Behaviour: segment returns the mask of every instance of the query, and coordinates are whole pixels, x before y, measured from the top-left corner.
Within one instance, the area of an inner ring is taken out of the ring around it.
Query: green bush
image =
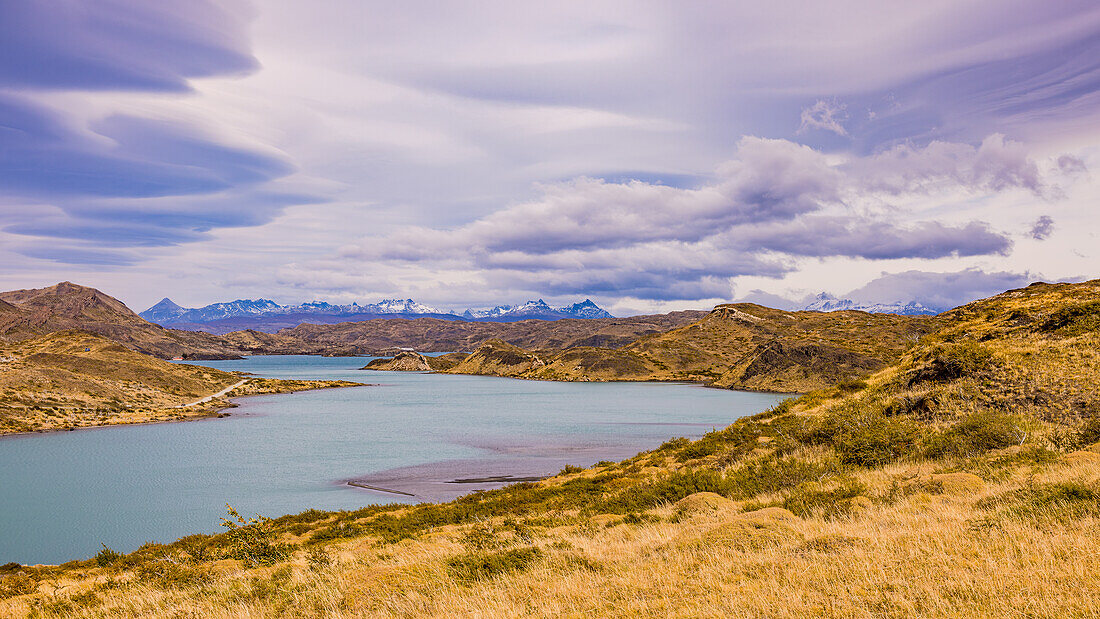
[[[984,411],[971,415],[942,432],[928,437],[925,452],[929,457],[958,456],[972,456],[1022,443],[1027,435],[1022,423],[1018,417],[993,411]]]
[[[666,503],[673,503],[689,495],[699,492],[713,492],[724,495],[729,494],[732,487],[731,482],[718,472],[708,469],[694,469],[677,471],[659,478],[633,486],[597,502],[594,507],[596,512],[622,514],[641,511]]]
[[[726,481],[730,494],[742,498],[748,498],[764,493],[774,492],[791,488],[803,483],[820,479],[828,474],[836,471],[837,467],[828,463],[817,463],[793,457],[784,457],[769,456],[747,463],[742,467],[728,474]]]
[[[524,547],[494,552],[475,551],[464,553],[451,559],[447,562],[449,574],[457,581],[470,583],[500,575],[525,570],[538,558],[543,554],[537,547]]]
[[[784,499],[783,507],[802,518],[818,514],[827,519],[851,512],[853,498],[863,495],[866,491],[866,486],[857,480],[849,479],[836,488],[829,490],[822,490],[815,484],[804,484],[799,486]]]
[[[830,430],[833,432],[832,442],[841,463],[867,467],[877,467],[908,457],[917,452],[923,434],[922,429],[906,418],[889,418],[873,414],[864,414],[833,420],[836,426]]]
[[[100,567],[106,567],[115,563],[124,556],[123,555],[106,546],[105,544],[101,544],[102,550],[97,553],[94,558],[96,565]]]
[[[978,502],[979,507],[998,510],[1001,515],[1018,519],[1035,521],[1052,520],[1063,523],[1073,522],[1088,517],[1100,517],[1100,488],[1096,484],[1076,481],[1054,483],[1036,484],[997,496],[984,499]]]
[[[270,519],[258,516],[246,519],[237,512],[231,505],[227,504],[227,513],[230,518],[223,518],[221,526],[226,528],[230,557],[241,561],[247,566],[272,565],[289,557],[291,548],[285,544],[278,543]]]
[[[748,453],[756,446],[760,433],[755,424],[751,426],[745,423],[740,423],[722,430],[718,430],[707,433],[701,438],[681,448],[675,458],[681,462],[703,458],[721,452],[727,452],[726,459],[734,459]]]
[[[1088,332],[1100,330],[1100,301],[1096,301],[1062,308],[1052,313],[1049,318],[1040,324],[1038,328],[1043,332],[1054,332],[1066,336],[1076,336]]]

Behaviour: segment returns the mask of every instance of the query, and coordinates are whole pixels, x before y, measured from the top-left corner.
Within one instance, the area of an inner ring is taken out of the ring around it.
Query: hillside
[[[402,319],[382,319],[326,325],[304,324],[280,331],[277,335],[294,338],[307,346],[317,346],[325,350],[374,355],[409,348],[424,352],[472,351],[489,339],[498,339],[529,350],[558,350],[575,346],[592,346],[617,347],[626,345],[644,335],[664,332],[693,322],[707,314],[699,311],[683,311],[658,315],[615,318],[544,320],[525,320],[507,323],[450,321],[432,318]]]
[[[0,301],[6,304],[0,307],[0,341],[15,342],[56,331],[79,329],[103,335],[133,350],[163,358],[182,357],[200,359],[236,358],[242,353],[217,337],[206,333],[169,330],[147,322],[116,299],[98,290],[68,282],[63,282],[46,288],[0,292]]]
[[[380,358],[371,360],[362,370],[390,371],[442,371],[450,369],[465,360],[469,356],[463,353],[450,353],[442,355],[424,355],[411,351],[404,351],[391,358]]]
[[[937,325],[937,318],[845,311],[829,312],[788,312],[751,304],[720,305],[697,322],[657,334],[648,335],[617,349],[580,345],[558,352],[537,353],[519,352],[537,357],[538,363],[528,363],[522,368],[481,362],[483,356],[495,354],[491,347],[479,349],[470,360],[447,371],[454,373],[485,374],[552,380],[676,380],[704,382],[716,387],[787,392],[801,392],[882,369]]]
[[[0,344],[0,434],[155,421],[172,421],[215,414],[227,406],[226,397],[350,385],[339,381],[288,381],[252,379],[206,367],[171,363],[135,352],[101,335],[75,330],[65,330],[14,343]],[[230,387],[236,387],[219,398],[187,406]]]
[[[444,504],[374,506],[351,512],[309,511],[268,521],[236,521],[220,536],[193,535],[170,545],[151,544],[125,557],[109,553],[57,567],[4,566],[0,614],[48,616],[82,612],[96,615],[173,616],[182,608],[198,616],[272,616],[287,611],[317,617],[388,616],[844,616],[848,617],[1091,616],[1100,605],[1100,541],[1100,408],[1096,385],[1100,370],[1100,280],[1081,284],[1033,285],[953,310],[896,362],[860,381],[846,381],[791,400],[694,441],[676,439],[620,463],[601,462],[588,469],[569,467],[555,478],[478,493]]]

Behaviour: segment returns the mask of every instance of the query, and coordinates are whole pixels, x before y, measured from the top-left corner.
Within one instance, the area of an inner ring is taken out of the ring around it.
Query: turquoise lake
[[[492,483],[452,483],[461,479],[506,475],[521,477],[554,474],[566,464],[587,466],[601,460],[619,460],[678,436],[696,437],[775,404],[786,396],[710,389],[694,385],[659,383],[555,383],[485,377],[358,371],[370,358],[330,358],[306,356],[272,356],[202,363],[225,370],[243,370],[263,377],[345,379],[374,385],[239,399],[230,417],[189,422],[127,426],[0,438],[0,563],[56,563],[93,556],[104,544],[118,551],[131,551],[147,541],[169,542],[189,533],[216,532],[227,502],[245,514],[281,515],[313,508],[336,510],[394,501],[444,500],[475,489],[500,486]],[[416,495],[391,494],[349,486],[349,480]]]

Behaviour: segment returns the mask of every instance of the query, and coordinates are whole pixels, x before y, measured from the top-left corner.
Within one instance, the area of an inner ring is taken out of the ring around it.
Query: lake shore
[[[47,418],[38,422],[38,428],[26,431],[10,431],[0,427],[0,439],[11,438],[41,434],[101,428],[123,425],[143,425],[184,422],[226,417],[231,414],[223,411],[237,407],[231,400],[248,396],[286,394],[295,392],[356,387],[375,386],[371,384],[340,380],[292,380],[248,377],[235,385],[227,392],[219,392],[209,399],[203,398],[196,402],[176,407],[120,410],[109,413],[107,417],[95,416],[57,418]]]

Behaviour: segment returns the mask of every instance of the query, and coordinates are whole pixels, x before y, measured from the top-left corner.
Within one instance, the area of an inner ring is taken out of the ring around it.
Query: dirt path
[[[248,379],[244,379],[216,393],[187,404],[176,406],[172,408],[184,408],[194,406],[208,402],[219,397],[223,396],[234,389],[248,382]]]

